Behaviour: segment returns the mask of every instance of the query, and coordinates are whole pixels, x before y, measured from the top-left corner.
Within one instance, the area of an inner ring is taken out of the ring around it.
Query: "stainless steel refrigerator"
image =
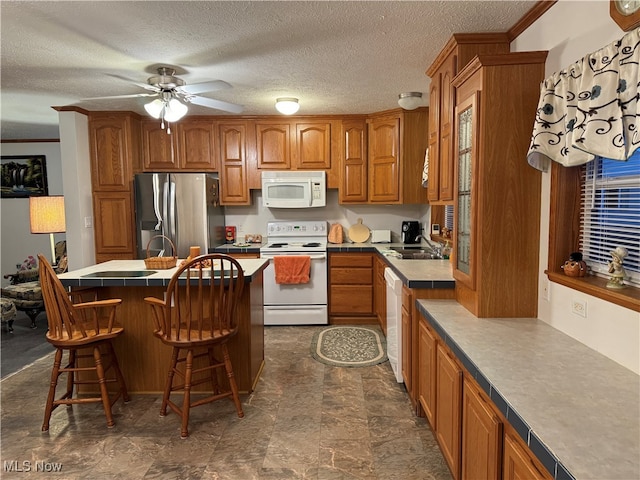
[[[178,258],[187,258],[190,246],[200,246],[202,253],[206,253],[225,242],[224,229],[225,225],[224,210],[219,201],[219,183],[217,175],[201,173],[145,173],[136,175],[134,179],[138,257],[142,259],[147,257],[147,246],[149,250],[149,256],[171,255],[172,245],[163,238],[153,238],[159,235],[163,235],[171,240],[176,248]]]

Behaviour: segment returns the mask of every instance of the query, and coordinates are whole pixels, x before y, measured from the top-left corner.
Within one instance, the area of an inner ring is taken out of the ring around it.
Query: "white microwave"
[[[326,171],[262,171],[262,197],[264,206],[272,208],[297,208],[322,207],[326,205]]]

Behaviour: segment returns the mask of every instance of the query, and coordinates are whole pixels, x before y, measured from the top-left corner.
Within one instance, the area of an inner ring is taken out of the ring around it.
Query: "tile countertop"
[[[557,478],[624,480],[640,478],[640,376],[539,320],[522,318],[487,319],[475,317],[454,300],[417,300],[418,310],[450,348],[548,470]]]
[[[144,260],[113,260],[65,273],[58,276],[64,286],[84,286],[88,287],[107,286],[167,286],[177,267],[163,270],[151,269],[157,273],[141,277],[132,277],[125,274],[121,277],[116,276],[102,277],[85,277],[85,275],[94,274],[101,272],[112,272],[116,271],[129,272],[147,271]],[[269,261],[261,259],[238,259],[245,276],[245,282],[251,282],[256,274],[262,271]],[[178,267],[182,259],[177,259]]]
[[[371,244],[372,243],[350,243],[334,244],[328,243],[327,248],[329,253],[336,252],[377,252],[385,261],[400,277],[408,288],[455,288],[455,283],[452,273],[452,268],[450,260],[421,260],[403,259],[390,256],[385,256],[383,252],[393,247],[404,247],[405,245],[401,243]],[[420,245],[416,244],[412,247],[417,247]]]

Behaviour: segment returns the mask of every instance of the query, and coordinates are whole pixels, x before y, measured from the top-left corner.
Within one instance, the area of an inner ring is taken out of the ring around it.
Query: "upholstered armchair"
[[[6,323],[9,332],[13,332],[13,323],[16,310],[25,312],[31,321],[31,328],[36,328],[36,319],[39,314],[44,311],[44,303],[38,275],[38,268],[31,268],[29,269],[19,269],[13,273],[4,275],[4,278],[9,279],[10,285],[2,288],[0,292],[2,299],[3,309],[8,312],[2,315],[2,323]],[[56,243],[55,247],[56,259],[56,266],[55,270],[56,274],[64,273],[67,269],[67,260],[66,241],[61,241]],[[13,316],[11,313],[10,303],[14,305]]]

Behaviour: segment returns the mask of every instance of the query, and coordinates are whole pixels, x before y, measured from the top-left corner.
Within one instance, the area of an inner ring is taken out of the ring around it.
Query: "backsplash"
[[[363,224],[372,229],[391,229],[393,242],[399,242],[402,220],[418,220],[425,226],[429,226],[430,216],[430,208],[429,204],[419,205],[339,205],[338,200],[338,190],[331,189],[327,191],[327,203],[325,207],[302,209],[271,209],[262,206],[262,199],[261,192],[257,190],[252,190],[252,205],[247,207],[229,206],[225,208],[225,217],[226,225],[237,226],[237,239],[244,239],[245,234],[261,234],[266,237],[266,224],[271,221],[311,220],[326,220],[329,224],[340,223],[343,227],[346,233],[351,225],[357,224],[358,218],[362,218]]]

